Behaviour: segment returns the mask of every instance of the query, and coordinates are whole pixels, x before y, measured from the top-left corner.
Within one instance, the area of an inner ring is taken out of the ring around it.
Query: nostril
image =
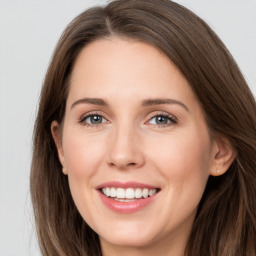
[[[135,163],[129,163],[128,166],[135,166],[137,164]]]
[[[127,166],[135,166],[137,164],[135,163],[128,163]],[[110,166],[116,166],[116,163],[115,165],[112,161],[110,164]]]
[[[125,164],[124,163],[122,164],[119,163],[119,164],[112,162],[111,163],[110,161],[109,166],[113,167],[124,168],[131,167],[135,167],[139,164],[137,164],[134,162],[129,163]]]

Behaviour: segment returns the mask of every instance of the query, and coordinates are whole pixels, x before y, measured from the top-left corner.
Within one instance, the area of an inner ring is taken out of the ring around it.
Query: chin
[[[125,230],[120,230],[120,231],[108,233],[109,234],[102,234],[104,235],[99,238],[102,239],[106,242],[117,246],[128,247],[141,247],[148,246],[153,243],[154,239],[154,235],[152,234],[145,233],[136,231],[131,231],[129,232],[128,230],[124,231]]]

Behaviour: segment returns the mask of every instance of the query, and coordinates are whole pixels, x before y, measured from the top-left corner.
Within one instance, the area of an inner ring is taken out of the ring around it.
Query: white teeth
[[[125,198],[125,189],[121,188],[117,188],[116,191],[116,197],[119,198]],[[113,189],[115,189],[114,187]]]
[[[136,201],[133,199],[126,199],[114,198],[115,201],[126,202]]]
[[[146,188],[144,188],[142,194],[143,197],[146,198],[147,198],[149,194],[149,190]]]
[[[140,188],[126,188],[128,189],[121,188],[107,187],[101,189],[102,193],[108,197],[112,197],[113,198],[118,199],[118,201],[124,201],[121,199],[135,199],[146,198],[154,195],[157,191],[156,189]],[[128,201],[126,200],[125,200],[126,202]]]
[[[116,192],[115,188],[111,188],[110,191],[110,196],[112,197],[116,197]]]
[[[109,187],[107,187],[106,190],[106,194],[105,195],[109,197],[111,196],[111,192]],[[104,192],[103,191],[103,193],[104,193]]]
[[[138,188],[135,190],[135,198],[141,198],[142,196],[142,189]]]
[[[134,189],[130,188],[128,188],[127,190],[126,188],[125,198],[128,199],[133,199],[134,197],[134,193],[135,195]]]
[[[156,193],[156,189],[150,189],[149,192],[149,196],[151,196],[155,194]]]

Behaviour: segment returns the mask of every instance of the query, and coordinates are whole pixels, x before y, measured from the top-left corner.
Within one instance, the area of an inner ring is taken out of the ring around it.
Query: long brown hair
[[[221,134],[229,140],[237,154],[236,158],[228,171],[219,177],[210,177],[207,184],[206,189],[199,206],[198,211],[186,249],[186,256],[251,256],[256,255],[256,106],[254,98],[233,58],[216,34],[211,30],[207,24],[193,13],[180,5],[168,0],[117,0],[110,3],[105,7],[96,7],[85,11],[70,23],[59,40],[45,78],[34,132],[34,147],[31,171],[31,194],[40,247],[43,255],[52,256],[101,255],[98,236],[83,220],[75,206],[70,193],[67,177],[62,173],[55,145],[50,131],[51,122],[56,119],[60,124],[63,119],[69,86],[69,80],[75,60],[83,47],[89,43],[100,38],[115,36],[146,42],[156,47],[166,54],[184,75],[190,84],[201,105],[211,132]]]

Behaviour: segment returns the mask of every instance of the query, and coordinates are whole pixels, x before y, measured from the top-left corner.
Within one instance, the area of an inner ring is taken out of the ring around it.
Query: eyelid
[[[94,126],[92,127],[103,125],[107,123],[109,123],[109,122],[108,118],[105,117],[105,113],[104,115],[101,111],[91,111],[86,113],[82,115],[81,115],[78,121],[80,123],[87,126]],[[103,119],[107,121],[102,123],[97,124],[93,124],[87,123],[85,121],[88,117],[92,117],[90,116],[99,116],[103,118]]]
[[[178,118],[175,116],[167,112],[160,111],[156,111],[156,112],[151,113],[147,119],[147,122],[146,120],[145,124],[150,125],[157,126],[162,128],[163,127],[170,126],[174,125],[178,123]],[[169,118],[169,119],[171,123],[169,124],[152,124],[148,123],[154,118],[158,116],[162,116],[168,118]]]
[[[147,120],[144,124],[158,127],[162,128],[171,126],[177,124],[179,120],[178,119],[177,117],[172,114],[169,113],[164,111],[155,111],[153,112],[152,112],[148,115]],[[78,121],[80,123],[87,126],[95,127],[105,125],[109,123],[110,123],[109,118],[105,116],[107,115],[101,111],[90,111],[81,115]],[[101,123],[97,124],[93,124],[85,122],[86,118],[87,118],[94,115],[102,117],[105,121]],[[150,124],[150,121],[157,116],[161,116],[169,119],[170,121],[170,123],[164,124]]]

